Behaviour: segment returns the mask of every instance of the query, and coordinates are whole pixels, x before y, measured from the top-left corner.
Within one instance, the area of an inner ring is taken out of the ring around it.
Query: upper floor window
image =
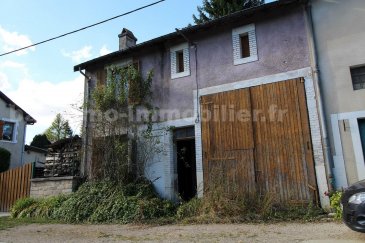
[[[14,141],[15,125],[15,123],[13,122],[4,121],[0,121],[0,140],[7,141]]]
[[[352,79],[353,87],[354,90],[365,89],[365,66],[360,66],[362,67],[352,67],[350,70]]]
[[[251,62],[259,60],[258,59],[256,39],[255,27],[254,23],[249,25],[243,26],[232,30],[233,52],[234,61],[234,65],[237,65]]]
[[[172,79],[177,78],[188,76],[190,75],[190,64],[189,47],[188,43],[185,43],[174,47],[170,49],[171,63],[171,77]]]

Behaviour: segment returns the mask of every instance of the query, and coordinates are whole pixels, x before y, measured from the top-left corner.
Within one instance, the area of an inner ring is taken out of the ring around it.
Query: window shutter
[[[184,63],[184,71],[186,71],[190,70],[190,64],[189,66],[190,60],[189,51],[189,47],[183,49]]]
[[[249,40],[250,52],[250,56],[252,57],[256,56],[257,58],[257,49],[256,38],[255,29],[252,30],[248,32]]]
[[[241,53],[240,48],[241,50],[240,43],[240,37],[239,33],[234,33],[232,37],[233,39],[233,54],[234,60],[237,60],[241,58]]]
[[[3,131],[4,121],[1,121],[0,119],[0,140],[2,140],[3,136]]]
[[[170,56],[171,64],[171,76],[174,76],[177,72],[176,73],[177,68],[176,63],[177,65],[177,60],[176,53],[177,52],[173,51],[170,53],[171,57]]]
[[[98,87],[100,85],[105,85],[106,83],[107,74],[107,70],[103,68],[101,70],[100,68],[97,72],[97,83]]]

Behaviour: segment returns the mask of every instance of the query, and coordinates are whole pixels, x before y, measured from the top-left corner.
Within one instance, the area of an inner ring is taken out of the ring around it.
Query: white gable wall
[[[24,120],[22,112],[16,110],[12,107],[8,107],[6,103],[0,98],[0,120],[10,121],[16,123],[15,128],[15,138],[13,142],[0,140],[0,147],[7,149],[11,152],[11,161],[10,168],[18,167],[23,165],[23,157],[24,145],[26,130],[26,123]]]

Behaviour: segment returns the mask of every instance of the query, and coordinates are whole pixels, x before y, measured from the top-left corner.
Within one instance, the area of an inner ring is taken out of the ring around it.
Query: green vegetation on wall
[[[152,123],[152,116],[154,109],[150,103],[150,99],[152,96],[151,87],[152,83],[153,71],[149,71],[145,79],[135,65],[130,65],[125,67],[113,66],[107,68],[107,78],[105,83],[103,80],[98,80],[98,85],[92,93],[94,104],[88,104],[89,108],[91,105],[98,115],[98,118],[93,120],[93,145],[92,149],[94,158],[97,162],[92,169],[93,173],[92,177],[122,183],[127,183],[134,179],[143,178],[144,174],[145,163],[144,156],[139,156],[148,150],[148,155],[152,156],[153,154],[147,145],[153,145],[158,146],[158,141],[151,135]],[[137,108],[148,112],[145,119],[136,119]],[[147,125],[145,129],[141,130],[141,125]],[[152,150],[156,152],[158,149]]]

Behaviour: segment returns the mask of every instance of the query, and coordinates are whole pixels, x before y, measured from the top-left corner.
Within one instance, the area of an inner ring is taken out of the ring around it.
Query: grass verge
[[[51,224],[58,223],[57,221],[41,218],[18,218],[4,217],[0,217],[0,230],[4,230],[15,227],[24,225],[33,224]]]

